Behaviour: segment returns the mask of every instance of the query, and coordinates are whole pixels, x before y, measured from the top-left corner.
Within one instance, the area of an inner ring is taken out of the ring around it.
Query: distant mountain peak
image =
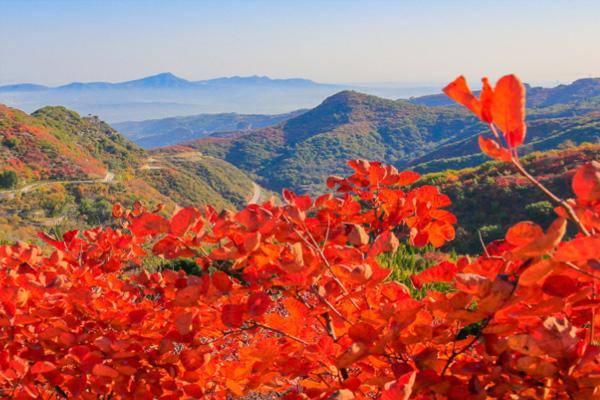
[[[119,85],[122,85],[130,87],[134,86],[149,87],[177,87],[188,86],[193,85],[193,83],[185,79],[178,77],[170,72],[164,72],[149,76],[136,80],[131,81],[123,82]]]

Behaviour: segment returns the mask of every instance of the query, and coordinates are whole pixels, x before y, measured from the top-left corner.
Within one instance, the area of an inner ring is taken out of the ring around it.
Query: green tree
[[[16,187],[18,182],[18,177],[15,171],[11,170],[5,170],[1,172],[0,173],[0,187],[5,189],[12,188]]]

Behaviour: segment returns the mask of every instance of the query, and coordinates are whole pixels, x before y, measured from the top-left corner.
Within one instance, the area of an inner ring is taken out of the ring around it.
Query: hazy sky
[[[376,1],[292,0],[264,1],[165,1],[85,0],[57,1],[0,0],[0,84],[23,82],[58,84],[74,81],[122,81],[167,71],[191,80],[233,75],[267,75],[273,77],[303,77],[324,82],[376,82],[441,83],[462,73],[475,80],[484,75],[493,77],[510,72],[518,73],[524,80],[535,83],[568,82],[577,78],[600,75],[600,1],[545,1],[541,0],[465,1],[452,0]]]

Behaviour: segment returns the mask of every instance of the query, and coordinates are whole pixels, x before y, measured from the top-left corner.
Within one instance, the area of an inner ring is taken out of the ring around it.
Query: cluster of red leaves
[[[526,131],[525,116],[525,87],[515,75],[507,75],[498,80],[494,88],[491,87],[487,78],[482,78],[482,88],[479,99],[475,97],[469,88],[465,79],[462,75],[444,88],[445,93],[460,104],[466,107],[484,122],[488,123],[492,129],[495,139],[489,139],[480,134],[479,139],[480,147],[484,153],[493,158],[509,162],[513,156],[510,152],[523,143]],[[504,140],[508,148],[502,147],[502,141],[495,129],[494,125],[498,127],[503,134]]]
[[[169,220],[136,204],[133,210],[112,209],[122,224],[121,229],[98,228],[80,233],[70,231],[60,241],[41,235],[55,250],[47,257],[37,247],[24,244],[0,247],[0,396],[19,399],[52,398],[112,398],[159,399],[239,397],[249,393],[279,393],[285,400],[375,398],[381,399],[592,398],[600,397],[600,348],[595,344],[596,310],[600,302],[595,295],[600,266],[600,168],[596,162],[585,166],[575,175],[573,186],[577,199],[570,201],[587,233],[563,240],[568,216],[558,208],[558,219],[548,230],[527,222],[512,227],[503,240],[489,244],[480,258],[445,261],[412,277],[415,286],[424,287],[431,282],[447,282],[451,291],[430,291],[415,299],[407,286],[387,279],[389,271],[379,265],[378,255],[396,250],[400,239],[419,247],[428,243],[438,247],[453,238],[454,216],[443,209],[450,201],[431,186],[402,190],[419,177],[376,162],[352,161],[353,175],[347,178],[331,177],[326,183],[337,192],[314,199],[283,191],[284,204],[250,205],[238,212],[217,213],[213,208],[184,208]],[[165,259],[186,258],[195,260],[203,273],[196,275],[166,270],[151,273],[137,268],[148,253]]]

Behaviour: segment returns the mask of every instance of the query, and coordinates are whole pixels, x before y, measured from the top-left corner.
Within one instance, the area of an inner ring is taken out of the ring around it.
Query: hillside
[[[204,137],[212,133],[260,128],[277,124],[301,114],[304,110],[300,110],[289,113],[271,115],[227,113],[215,114],[204,114],[182,117],[174,117],[159,119],[139,121],[129,121],[117,123],[112,125],[128,138],[144,148],[154,148],[162,146],[172,145],[187,141]]]
[[[186,147],[226,160],[252,175],[261,185],[276,191],[288,186],[299,192],[321,192],[323,179],[330,173],[343,174],[346,160],[357,158],[380,160],[402,169],[411,168],[423,172],[430,172],[474,166],[486,161],[480,152],[476,136],[486,130],[484,125],[456,107],[424,106],[401,100],[394,101],[345,90],[328,98],[315,108],[273,127],[211,135],[205,138],[185,143]],[[553,149],[563,145],[576,145],[587,142],[595,143],[600,140],[600,113],[595,112],[571,117],[545,117],[532,120],[528,132],[527,145],[523,147],[523,153]]]
[[[112,204],[118,201],[128,206],[138,199],[150,206],[163,203],[167,213],[179,206],[213,204],[222,208],[235,208],[248,202],[256,192],[256,185],[242,172],[227,162],[206,157],[191,157],[172,150],[167,154],[158,155],[149,153],[128,140],[105,123],[94,117],[83,117],[63,107],[47,107],[30,114],[0,105],[0,240],[12,240],[30,238],[40,229],[58,232],[82,226],[109,222]]]
[[[434,184],[452,199],[452,204],[448,209],[457,216],[457,235],[455,240],[447,245],[460,253],[476,253],[482,251],[477,231],[481,231],[483,239],[486,243],[501,237],[511,225],[524,220],[531,220],[546,227],[551,223],[554,217],[553,207],[542,193],[517,173],[512,165],[494,161],[489,161],[477,167],[458,170],[451,170],[425,175],[417,184]],[[600,159],[600,144],[589,144],[567,149],[532,153],[522,159],[525,168],[555,193],[564,198],[573,198],[571,183],[575,168],[587,161]]]
[[[203,139],[185,143],[185,146],[225,160],[250,173],[262,185],[277,192],[284,186],[302,192],[320,191],[325,177],[330,174],[340,174],[346,171],[345,160],[357,158],[368,158],[401,165],[416,157],[424,155],[440,146],[480,131],[481,127],[476,120],[460,110],[452,108],[440,108],[436,109],[415,105],[402,100],[396,101],[384,99],[351,91],[344,91],[328,98],[315,108],[277,126],[225,134],[215,134]]]

